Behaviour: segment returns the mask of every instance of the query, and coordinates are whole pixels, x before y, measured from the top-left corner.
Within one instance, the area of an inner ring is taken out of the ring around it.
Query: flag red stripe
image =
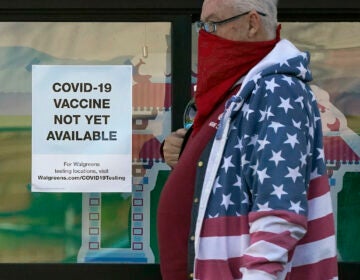
[[[333,225],[334,218],[332,214],[330,214],[321,218],[313,220],[308,222],[308,232],[311,234],[306,234],[301,240],[298,244],[303,244],[320,240],[326,238],[335,234],[334,228]]]
[[[291,279],[289,275],[286,279],[297,280],[302,280],[306,279],[309,280],[332,279],[337,276],[338,266],[336,257],[326,259],[319,262],[311,264],[298,267],[292,267],[291,274]]]
[[[329,192],[329,186],[328,179],[327,175],[324,175],[317,178],[311,180],[309,185],[308,198],[309,200],[323,195]]]
[[[195,277],[196,279],[217,280],[241,279],[243,273],[239,272],[241,267],[245,267],[249,269],[255,269],[259,270],[264,271],[270,274],[275,274],[278,272],[283,270],[283,266],[279,263],[270,263],[264,258],[257,258],[249,256],[245,256],[237,258],[233,258],[226,260],[196,260],[197,268]]]
[[[249,234],[249,227],[248,220],[246,216],[222,216],[222,217],[206,219],[205,218],[202,230],[201,237],[222,236],[239,236],[243,234]]]

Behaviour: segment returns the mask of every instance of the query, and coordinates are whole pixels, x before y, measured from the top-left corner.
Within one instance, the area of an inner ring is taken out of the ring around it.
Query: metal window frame
[[[65,21],[96,21],[100,22],[115,21],[143,22],[148,21],[166,21],[172,23],[171,37],[172,41],[172,75],[173,119],[172,124],[173,130],[182,126],[182,113],[190,96],[191,76],[191,23],[199,18],[202,0],[121,0],[61,0],[1,0],[0,7],[0,21]],[[40,264],[0,263],[0,279],[12,280],[33,279],[78,279],[99,280],[114,279],[131,280],[136,279],[157,280],[161,279],[159,264]],[[279,20],[293,22],[351,22],[360,20],[360,1],[354,0],[329,0],[325,1],[319,0],[305,0],[301,1],[280,1],[279,10]],[[360,263],[339,263],[340,280],[354,279],[360,275]]]

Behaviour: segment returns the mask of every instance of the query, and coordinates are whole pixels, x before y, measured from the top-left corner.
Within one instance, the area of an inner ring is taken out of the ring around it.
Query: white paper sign
[[[43,192],[131,192],[132,142],[132,66],[58,66],[34,65],[32,71],[32,191]]]

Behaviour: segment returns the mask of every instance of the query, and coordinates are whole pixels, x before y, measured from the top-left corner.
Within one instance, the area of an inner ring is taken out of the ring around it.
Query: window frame
[[[144,0],[90,0],[39,0],[35,1],[23,0],[2,0],[0,6],[0,21],[32,21],[45,22],[49,21],[80,22],[94,21],[99,22],[123,21],[130,22],[141,22],[158,21],[171,22],[172,26],[171,32],[172,48],[172,98],[173,102],[172,113],[172,129],[182,127],[182,113],[191,95],[191,23],[199,18],[202,0],[158,0],[154,1]],[[45,263],[15,264],[0,263],[0,279],[48,279],[50,274],[52,279],[84,279],[84,275],[88,279],[143,279],[153,280],[161,279],[159,264],[55,264]],[[341,1],[333,0],[324,1],[318,0],[304,0],[300,1],[280,1],[279,12],[279,21],[300,22],[342,22],[360,21],[360,1],[352,0],[345,0]],[[360,263],[343,263],[339,262],[340,279],[352,279],[356,275],[360,275]]]

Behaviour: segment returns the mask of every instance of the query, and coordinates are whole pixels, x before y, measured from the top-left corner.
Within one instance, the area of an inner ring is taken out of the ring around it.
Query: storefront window
[[[151,235],[149,231],[155,231],[154,219],[156,208],[150,208],[150,200],[157,201],[163,183],[168,173],[168,168],[163,161],[159,152],[160,144],[171,129],[171,22],[77,22],[1,22],[0,27],[1,40],[0,48],[0,144],[0,262],[8,263],[47,262],[157,262],[156,233]],[[32,193],[30,188],[31,176],[31,90],[32,68],[33,64],[48,65],[133,65],[133,149],[132,154],[133,192],[129,194],[119,193],[104,194],[100,193],[69,194],[53,193]]]

